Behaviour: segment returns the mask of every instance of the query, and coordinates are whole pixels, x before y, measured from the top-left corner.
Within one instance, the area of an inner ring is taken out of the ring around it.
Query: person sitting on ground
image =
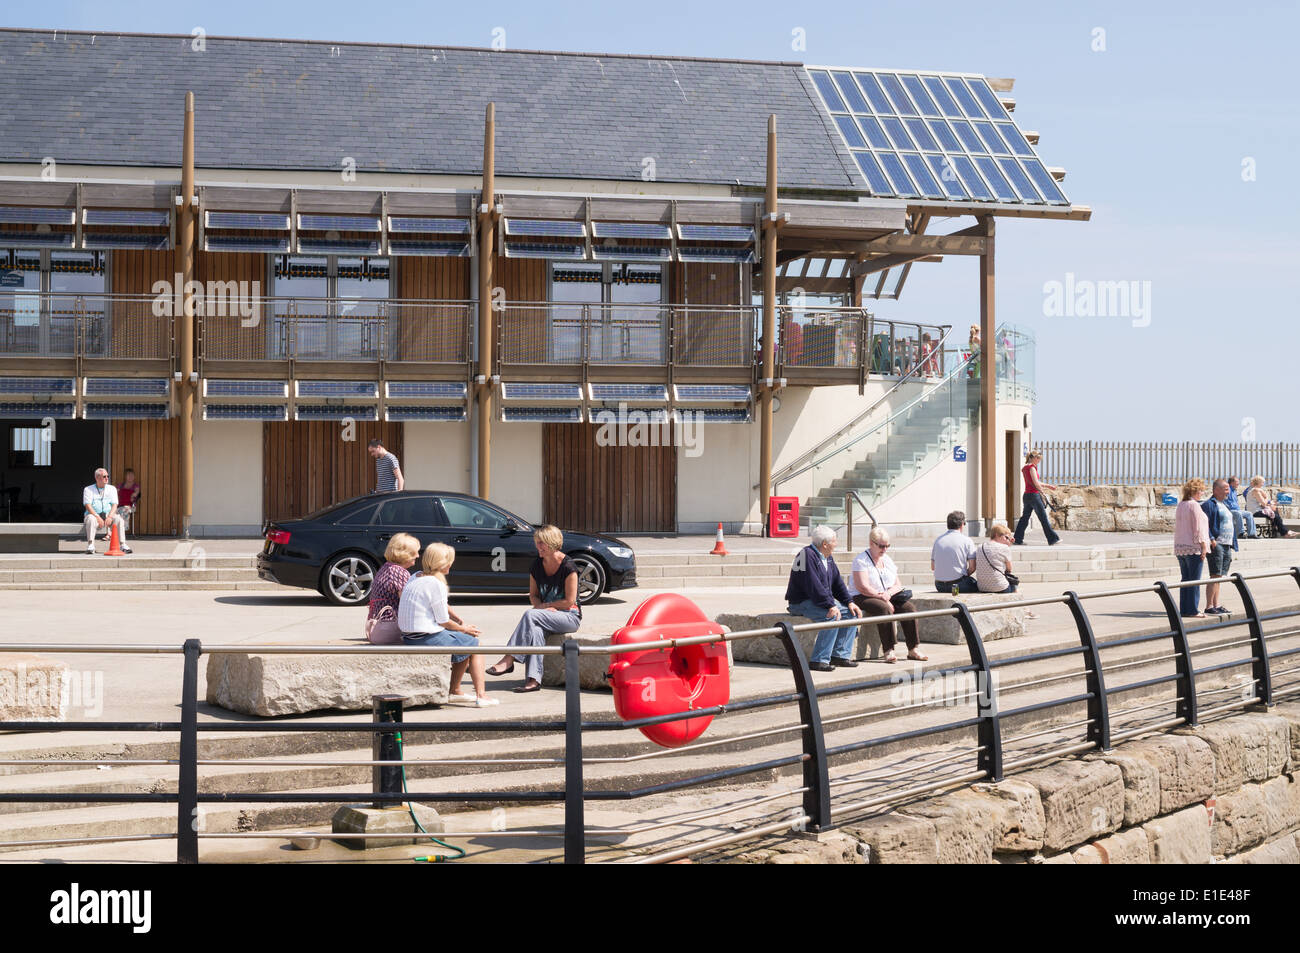
[[[965,532],[967,522],[963,511],[954,511],[947,515],[947,531],[937,538],[932,548],[931,565],[937,592],[952,593],[954,585],[959,593],[975,593],[979,591],[977,582],[973,575],[974,570],[975,544]]]
[[[1010,544],[1013,538],[1010,530],[1005,524],[994,524],[988,532],[988,540],[977,549],[975,560],[975,571],[979,592],[1008,594],[1016,591],[1017,585],[1009,580],[1008,574],[1013,573]]]
[[[1023,545],[1025,532],[1033,514],[1037,513],[1049,545],[1056,545],[1061,539],[1051,525],[1046,506],[1044,490],[1057,490],[1056,486],[1040,482],[1037,465],[1042,462],[1042,453],[1034,449],[1027,453],[1022,471],[1025,486],[1022,498],[1022,512],[1017,524],[1013,540],[1014,545]]]
[[[83,493],[84,526],[87,538],[86,553],[93,555],[95,551],[95,537],[101,533],[111,536],[112,527],[117,526],[119,544],[123,553],[131,554],[132,550],[127,546],[125,524],[118,507],[118,495],[115,487],[108,482],[108,471],[101,467],[94,471],[94,483],[84,488]]]
[[[1239,496],[1239,486],[1240,482],[1238,476],[1230,476],[1228,480],[1229,492],[1224,502],[1231,513],[1238,537],[1258,538],[1253,513],[1243,510]]]
[[[1230,492],[1228,481],[1220,478],[1213,481],[1211,499],[1204,501],[1201,505],[1206,515],[1208,532],[1211,544],[1207,560],[1210,579],[1226,576],[1230,567],[1233,551],[1238,549],[1237,535],[1226,500]],[[1221,583],[1211,581],[1206,588],[1206,615],[1227,615],[1230,611],[1219,603]]]
[[[910,600],[911,590],[902,587],[896,566],[887,553],[891,543],[887,531],[878,525],[870,531],[868,548],[857,556],[852,563],[849,589],[856,607],[866,616],[886,616],[917,611]],[[883,653],[883,661],[893,664],[896,660],[894,649],[896,642],[895,624],[890,620],[876,625]],[[907,659],[926,662],[929,657],[919,652],[919,635],[916,619],[901,621],[908,650]]]
[[[402,633],[398,623],[398,613],[401,595],[411,578],[410,570],[420,555],[419,541],[415,537],[405,533],[397,533],[390,538],[385,551],[385,563],[375,574],[369,593],[368,611],[365,631],[367,643],[376,644],[398,644],[402,642]]]
[[[1197,478],[1186,482],[1182,489],[1182,499],[1175,512],[1174,553],[1179,563],[1181,581],[1188,582],[1200,579],[1213,542],[1209,532],[1208,518],[1200,503],[1206,489],[1205,483]],[[1185,618],[1206,618],[1205,613],[1198,612],[1200,586],[1184,586],[1179,591],[1180,615]]]
[[[401,593],[398,610],[398,621],[404,643],[408,645],[477,646],[480,629],[466,623],[449,608],[446,574],[454,563],[455,549],[447,544],[435,542],[427,545],[422,558],[423,574],[410,580]],[[453,654],[449,688],[451,700],[472,701],[480,708],[498,704],[498,700],[487,697],[482,658],[480,654]],[[460,683],[468,669],[476,697],[460,692]]]
[[[824,525],[812,529],[811,544],[799,552],[792,567],[785,596],[789,613],[820,622],[861,616],[861,609],[853,603],[833,557],[838,538],[835,531]],[[857,667],[852,655],[857,632],[857,626],[819,629],[808,665],[812,671],[828,672],[837,667]]]
[[[545,646],[547,633],[569,634],[577,630],[583,614],[577,600],[579,576],[576,564],[561,550],[564,534],[554,525],[546,525],[536,530],[533,537],[538,556],[530,568],[529,597],[531,608],[525,611],[507,644],[522,647]],[[537,654],[504,655],[487,673],[497,676],[510,674],[517,660],[525,665],[526,680],[523,686],[513,689],[516,694],[540,690],[544,656]]]
[[[1274,502],[1265,488],[1265,482],[1263,477],[1257,475],[1251,479],[1250,488],[1246,496],[1247,504],[1246,509],[1256,517],[1268,520],[1272,525],[1277,536],[1281,538],[1292,538],[1300,535],[1300,533],[1288,530]]]

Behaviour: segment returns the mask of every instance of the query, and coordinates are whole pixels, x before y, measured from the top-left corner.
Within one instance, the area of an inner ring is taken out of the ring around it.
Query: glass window
[[[461,498],[444,497],[441,502],[449,526],[459,528],[468,528],[488,530],[499,530],[510,526],[509,521],[504,514],[478,501]]]
[[[356,526],[369,525],[374,517],[378,504],[371,504],[358,507],[351,512],[337,519],[337,525],[346,526]]]
[[[407,528],[436,526],[442,523],[436,516],[433,497],[405,497],[400,499],[390,500],[382,504],[377,521],[379,525],[400,529]]]
[[[9,458],[9,469],[25,469],[35,467],[50,467],[52,462],[51,445],[48,432],[42,428],[14,428],[11,432],[11,444]]]

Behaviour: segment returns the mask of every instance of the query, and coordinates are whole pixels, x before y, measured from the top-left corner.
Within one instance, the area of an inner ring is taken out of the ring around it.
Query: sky
[[[999,219],[996,240],[996,315],[1035,334],[1038,402],[1034,415],[1035,440],[1300,441],[1300,354],[1296,331],[1300,278],[1300,242],[1293,230],[1300,204],[1300,118],[1294,76],[1300,4],[1177,2],[875,2],[796,4],[785,2],[526,3],[510,0],[491,4],[284,2],[48,3],[8,7],[0,17],[2,26],[255,36],[488,47],[501,38],[509,48],[786,60],[821,65],[962,71],[1015,79],[1016,122],[1042,134],[1038,149],[1047,164],[1068,169],[1063,186],[1073,202],[1093,208],[1087,223]],[[877,314],[903,320],[964,326],[978,321],[978,276],[974,259],[915,265],[899,302],[879,302]],[[1124,281],[1129,306],[1119,315],[1075,297],[1072,308],[1061,301],[1066,287],[1080,293]],[[932,233],[970,223],[932,222]]]

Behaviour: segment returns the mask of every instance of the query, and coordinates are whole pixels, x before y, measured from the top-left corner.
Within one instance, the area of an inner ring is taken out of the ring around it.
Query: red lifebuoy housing
[[[729,672],[726,643],[720,641],[613,655],[609,673],[617,714],[626,721],[720,706],[729,700]],[[692,600],[674,593],[659,593],[642,602],[629,618],[628,624],[615,632],[611,640],[614,645],[724,634],[723,628],[708,618]],[[641,727],[641,731],[653,742],[666,748],[678,747],[700,736],[712,721],[712,715]]]

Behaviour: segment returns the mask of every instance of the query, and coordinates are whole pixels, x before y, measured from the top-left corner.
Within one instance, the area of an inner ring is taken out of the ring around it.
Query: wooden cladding
[[[399,303],[394,305],[397,310],[389,319],[390,359],[401,361],[459,362],[465,360],[468,343],[464,321],[477,322],[476,311],[469,307]],[[470,287],[470,259],[457,257],[409,257],[396,260],[397,298],[456,302],[465,301],[474,296]]]
[[[338,421],[290,421],[264,423],[263,472],[263,514],[265,519],[276,520],[300,518],[328,505],[371,492],[375,485],[375,462],[367,451],[368,440],[378,437],[402,461],[404,428],[401,423],[355,421],[352,440],[344,440],[344,425]]]
[[[508,326],[502,328],[501,354],[503,363],[545,363],[547,351],[547,327],[550,320],[549,308],[542,306],[534,308],[508,308],[501,320]],[[549,295],[549,266],[547,261],[539,259],[513,259],[499,256],[495,264],[494,285],[503,289],[506,302],[547,302]]]
[[[165,420],[112,420],[110,434],[110,479],[119,486],[128,467],[134,470],[142,492],[141,504],[132,521],[133,535],[177,536],[182,530],[182,505],[180,451],[180,419],[172,418]]]
[[[110,290],[111,294],[149,296],[149,300],[118,301],[112,302],[109,325],[111,332],[109,354],[114,357],[131,358],[170,358],[173,330],[171,317],[154,315],[152,305],[155,282],[167,281],[170,290],[173,277],[174,252],[168,251],[122,250],[111,253]]]
[[[544,520],[566,529],[587,532],[628,533],[676,533],[677,464],[671,426],[628,428],[629,443],[654,434],[660,446],[603,446],[598,441],[599,425],[544,424],[543,441]]]
[[[204,339],[201,353],[209,357],[248,360],[268,358],[267,334],[283,333],[270,316],[264,297],[269,293],[266,254],[257,253],[198,252],[195,278],[207,288],[209,282],[219,282],[229,289],[247,288],[248,301],[240,301],[238,296],[244,292],[237,290],[223,301],[213,300],[206,305],[209,312],[197,323]],[[246,317],[241,313],[240,306],[250,307],[254,299],[257,303],[252,315]]]

